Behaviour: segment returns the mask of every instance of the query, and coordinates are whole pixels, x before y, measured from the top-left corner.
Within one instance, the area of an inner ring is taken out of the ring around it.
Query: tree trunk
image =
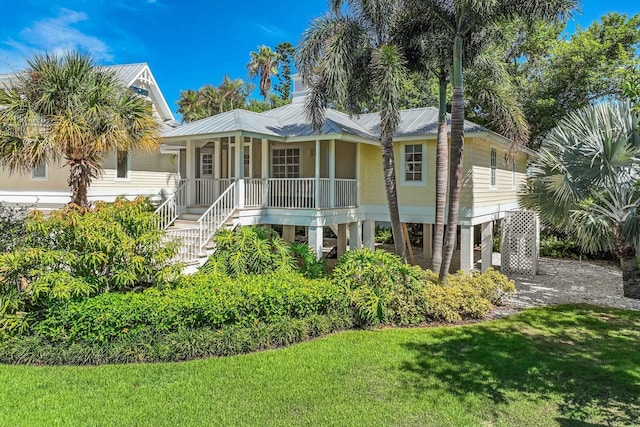
[[[390,219],[396,252],[400,256],[406,261],[407,255],[407,250],[402,229],[399,212],[398,203],[393,146],[392,139],[392,135],[384,131],[381,139],[382,153],[382,157],[384,180],[386,193],[389,209]]]
[[[442,261],[443,249],[445,214],[447,188],[448,168],[448,133],[446,103],[447,78],[446,73],[442,72],[439,77],[439,113],[436,164],[436,189],[435,212],[435,220],[433,242],[433,251],[431,265],[431,269],[436,272],[440,271]]]
[[[91,160],[83,159],[70,159],[67,163],[70,169],[67,182],[71,189],[71,199],[70,204],[74,204],[80,207],[85,208],[89,207],[88,196],[88,189],[92,181],[98,174],[98,167]]]
[[[451,117],[451,147],[449,171],[449,201],[446,238],[443,249],[443,260],[440,271],[439,278],[442,283],[446,280],[450,267],[456,244],[456,236],[462,187],[464,132],[464,104],[462,58],[463,44],[461,35],[456,35],[454,43],[452,112]]]
[[[626,249],[621,253],[620,258],[623,280],[623,293],[625,297],[636,299],[640,299],[640,271],[638,267],[638,261],[635,255],[635,249],[631,247]]]

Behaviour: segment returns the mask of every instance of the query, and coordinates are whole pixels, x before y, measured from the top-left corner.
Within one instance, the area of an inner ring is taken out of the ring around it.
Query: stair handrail
[[[165,200],[154,212],[154,213],[158,215],[159,228],[166,230],[179,216],[186,208],[186,203],[184,199],[184,193],[187,182],[187,180],[180,180],[179,184],[174,193]]]
[[[200,250],[202,251],[211,237],[233,214],[237,207],[237,203],[235,195],[236,191],[236,184],[234,181],[200,217],[197,222],[200,228]]]

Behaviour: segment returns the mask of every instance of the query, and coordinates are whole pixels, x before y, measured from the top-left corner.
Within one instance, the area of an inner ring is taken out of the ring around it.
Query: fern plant
[[[222,230],[217,233],[215,238],[216,244],[216,251],[200,270],[205,273],[223,272],[233,277],[250,274],[266,274],[281,271],[294,271],[295,261],[287,245],[275,232],[263,227],[241,227],[234,231],[228,230]]]

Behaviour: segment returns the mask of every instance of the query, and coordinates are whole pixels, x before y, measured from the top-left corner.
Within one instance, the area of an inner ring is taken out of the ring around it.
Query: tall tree
[[[465,86],[466,110],[470,112],[475,120],[508,137],[521,144],[527,141],[528,127],[521,107],[516,100],[513,78],[509,72],[503,58],[501,45],[510,41],[501,26],[493,26],[464,44],[464,58],[467,75],[471,75],[470,85]],[[407,8],[403,14],[402,24],[398,26],[397,39],[402,41],[411,68],[425,72],[437,81],[439,92],[439,107],[436,166],[436,196],[433,244],[432,269],[439,272],[441,268],[443,249],[446,199],[448,178],[448,128],[447,105],[448,87],[452,65],[453,50],[445,28],[435,29],[432,21],[427,27],[420,14],[412,8]]]
[[[600,103],[570,113],[544,138],[537,157],[531,169],[532,175],[527,181],[527,186],[522,196],[522,204],[538,211],[542,219],[558,229],[570,231],[585,250],[590,252],[613,251],[619,258],[623,274],[624,296],[640,299],[640,276],[636,254],[640,225],[640,190],[637,183],[640,172],[640,136],[636,118],[627,103]]]
[[[372,99],[372,94],[379,99],[381,107],[380,113],[382,158],[383,173],[393,235],[397,253],[406,259],[406,248],[401,226],[398,204],[393,147],[392,141],[394,132],[400,122],[399,105],[403,83],[407,76],[404,56],[400,48],[392,43],[393,22],[399,11],[399,2],[394,0],[333,0],[330,4],[330,14],[316,19],[304,33],[296,54],[296,65],[304,81],[309,84],[310,92],[306,105],[308,114],[314,126],[318,130],[324,120],[324,113],[328,100],[339,102],[350,114],[361,114],[363,105]],[[347,10],[343,12],[343,5],[347,5]]]
[[[0,91],[0,163],[12,171],[27,173],[39,165],[65,160],[69,170],[68,183],[72,191],[71,202],[83,207],[89,206],[87,192],[91,182],[103,172],[102,158],[108,153],[142,149],[155,150],[159,145],[159,123],[152,117],[151,104],[130,89],[123,87],[114,74],[94,66],[90,58],[78,53],[68,53],[62,56],[37,55],[28,61],[28,69],[17,76],[17,83],[12,87]]]
[[[252,78],[258,78],[260,82],[258,86],[261,94],[266,101],[267,97],[271,88],[271,75],[278,75],[278,67],[282,57],[276,52],[272,51],[270,47],[266,46],[259,46],[257,51],[250,52],[251,58],[247,65],[248,75]]]
[[[569,112],[606,99],[622,99],[624,82],[640,78],[640,14],[631,17],[611,12],[585,29],[579,28],[569,37],[561,36],[565,25],[540,22],[529,24],[519,23],[516,28],[518,38],[510,51],[510,58],[520,86],[519,94],[528,119],[532,126],[532,141],[534,145]]]
[[[280,94],[280,98],[287,101],[290,100],[291,94],[291,66],[292,60],[295,50],[290,42],[281,42],[276,47],[276,52],[280,57],[280,61],[281,69],[278,74],[278,78],[279,82],[274,86],[274,90]]]
[[[553,19],[572,10],[576,6],[577,0],[479,0],[475,1],[463,0],[410,0],[413,7],[422,14],[425,25],[433,28],[437,31],[444,31],[451,41],[453,54],[452,67],[452,81],[453,87],[451,121],[451,150],[449,160],[449,205],[447,219],[447,231],[443,249],[443,260],[440,271],[440,280],[446,280],[456,244],[456,236],[462,187],[463,163],[465,104],[464,92],[463,53],[467,44],[491,28],[505,21],[519,17],[526,20],[539,19]]]

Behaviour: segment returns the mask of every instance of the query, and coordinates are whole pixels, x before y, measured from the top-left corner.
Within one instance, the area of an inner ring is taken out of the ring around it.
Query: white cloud
[[[86,13],[65,9],[61,9],[58,16],[44,19],[38,21],[20,31],[18,38],[3,41],[0,45],[6,45],[5,49],[0,49],[0,71],[13,71],[8,68],[23,68],[24,60],[37,52],[45,52],[58,54],[74,50],[79,50],[89,53],[97,62],[111,62],[114,58],[111,50],[102,40],[83,32],[76,25],[89,19]]]
[[[275,26],[266,24],[259,24],[259,23],[255,25],[263,32],[269,36],[278,37],[284,37],[286,34],[286,32],[279,28]]]

